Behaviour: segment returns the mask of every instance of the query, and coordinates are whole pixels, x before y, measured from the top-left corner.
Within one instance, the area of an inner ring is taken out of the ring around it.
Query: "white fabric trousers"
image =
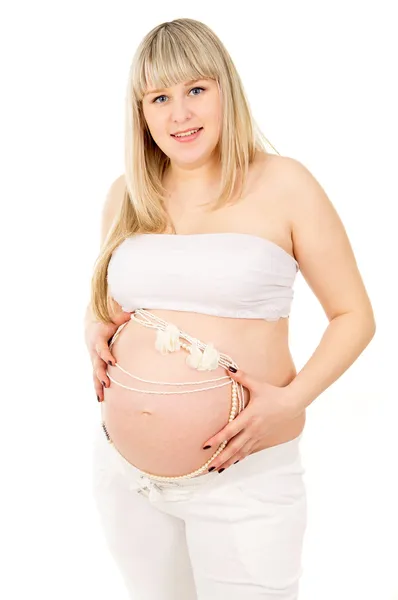
[[[100,426],[94,440],[93,453],[93,494],[107,544],[133,600],[297,600],[299,583],[302,572],[301,559],[303,542],[307,521],[307,503],[299,445],[302,434],[293,440],[249,455],[220,473],[214,471],[195,478],[169,482],[157,482],[146,477],[120,454],[108,441]]]

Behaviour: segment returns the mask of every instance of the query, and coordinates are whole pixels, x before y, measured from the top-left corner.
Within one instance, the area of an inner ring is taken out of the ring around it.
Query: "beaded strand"
[[[107,370],[107,375],[112,382],[126,389],[143,393],[162,395],[197,393],[195,392],[205,391],[227,385],[231,385],[231,407],[228,422],[231,422],[244,408],[244,403],[243,386],[228,376],[219,377],[198,382],[163,382],[146,380],[130,373],[123,368],[116,362],[115,365],[122,371],[134,379],[147,383],[158,385],[168,385],[177,386],[198,385],[228,379],[228,381],[220,384],[192,390],[178,391],[159,391],[138,389],[126,386],[111,377]],[[173,476],[163,476],[150,473],[140,470],[143,474],[152,479],[160,481],[173,481],[196,477],[205,471],[213,460],[220,454],[227,444],[227,441],[223,441],[218,448],[208,460],[199,468],[185,475]],[[131,319],[144,326],[163,331],[170,324],[145,309],[138,309],[131,314]],[[189,343],[181,343],[180,347],[189,352],[191,346],[195,344],[201,350],[206,349],[206,344],[197,339],[192,337],[184,331],[178,330],[179,337]],[[227,368],[232,365],[237,369],[237,365],[227,354],[219,353],[218,365]],[[109,443],[117,450],[111,438],[104,422],[102,422],[102,427]],[[119,329],[112,339],[109,347],[111,348],[114,342],[127,322],[121,325]]]

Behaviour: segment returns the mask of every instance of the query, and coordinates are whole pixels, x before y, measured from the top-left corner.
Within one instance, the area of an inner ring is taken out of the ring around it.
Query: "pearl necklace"
[[[232,366],[238,369],[238,365],[227,355],[216,350],[212,344],[205,344],[174,325],[163,320],[145,309],[137,309],[131,315],[131,319],[146,327],[157,329],[157,337],[155,347],[163,354],[176,351],[182,348],[191,355],[186,359],[188,365],[199,370],[214,370],[220,366],[227,368]],[[229,385],[231,385],[231,407],[228,422],[232,421],[244,408],[243,386],[228,376],[204,380],[197,382],[164,382],[145,380],[127,371],[116,362],[115,366],[134,379],[146,383],[160,385],[187,386],[200,385],[206,383],[211,383],[227,379],[226,382],[197,389],[177,391],[164,391],[144,390],[126,386],[111,377],[107,370],[107,375],[112,382],[128,390],[157,395],[182,394],[195,393]],[[173,476],[163,476],[150,473],[140,470],[147,477],[160,481],[172,481],[196,477],[205,471],[213,460],[220,454],[227,444],[224,440],[206,463],[194,471],[185,475]],[[110,349],[127,322],[124,322],[112,339],[109,347]],[[102,427],[109,443],[116,448],[108,433],[105,423],[102,421]]]

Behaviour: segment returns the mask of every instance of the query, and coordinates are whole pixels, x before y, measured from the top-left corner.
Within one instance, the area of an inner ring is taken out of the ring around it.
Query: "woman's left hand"
[[[228,371],[228,375],[250,391],[250,399],[244,410],[240,413],[220,431],[205,442],[203,446],[210,446],[215,449],[224,441],[228,441],[227,445],[210,465],[216,469],[225,468],[248,455],[272,432],[273,428],[298,416],[303,412],[293,401],[287,387],[278,387],[262,381],[260,382],[248,376],[239,369],[236,373]]]

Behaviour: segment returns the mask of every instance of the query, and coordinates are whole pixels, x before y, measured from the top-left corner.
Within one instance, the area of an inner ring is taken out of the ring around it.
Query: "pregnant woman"
[[[92,361],[100,415],[94,449],[93,491],[107,543],[133,600],[297,600],[306,520],[306,494],[299,446],[307,407],[355,361],[374,335],[375,326],[372,308],[342,222],[319,183],[298,160],[267,152],[251,116],[240,79],[226,48],[206,25],[191,19],[178,19],[155,27],[142,41],[133,59],[126,100],[126,171],[111,185],[103,210],[101,249],[93,274],[91,299],[86,316],[86,342]],[[288,326],[295,278],[299,269],[324,309],[329,325],[308,363],[297,373],[288,346]]]

